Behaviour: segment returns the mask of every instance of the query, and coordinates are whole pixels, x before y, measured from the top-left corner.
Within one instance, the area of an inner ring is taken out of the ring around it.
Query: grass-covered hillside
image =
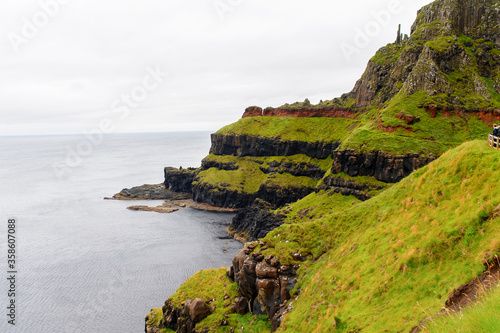
[[[444,306],[450,292],[484,272],[484,263],[495,258],[500,252],[500,151],[490,148],[484,140],[469,142],[447,152],[437,160],[367,201],[362,202],[352,198],[325,192],[314,193],[288,207],[283,213],[288,215],[285,224],[268,234],[257,246],[253,253],[277,256],[282,264],[300,264],[298,282],[287,305],[290,310],[277,331],[289,332],[407,332],[429,316],[434,317]],[[203,327],[211,327],[213,332],[225,332],[226,328],[215,325],[225,318],[221,298],[226,294],[231,298],[236,296],[235,284],[226,279],[221,270],[210,273],[200,273],[189,280],[172,298],[176,304],[193,297],[216,298],[217,310],[203,322]],[[263,326],[258,329],[248,328],[244,322],[261,323],[262,319],[231,314],[228,319],[243,332],[268,331],[269,327]],[[309,260],[297,263],[291,253],[299,253]],[[435,325],[443,325],[449,321],[438,316]],[[498,325],[500,317],[489,318]],[[482,313],[481,307],[470,311]]]
[[[493,258],[500,250],[500,191],[499,152],[488,147],[484,141],[473,141],[445,153],[441,158],[375,197],[365,202],[356,203],[349,208],[332,214],[323,213],[312,219],[295,220],[273,231],[263,241],[268,244],[261,254],[278,256],[282,263],[294,262],[289,253],[300,253],[311,259],[301,265],[297,298],[293,302],[293,309],[285,318],[279,331],[302,332],[343,332],[393,332],[408,331],[429,315],[435,314],[443,307],[450,292],[483,272],[485,261]],[[309,206],[318,208],[324,199],[318,196],[318,200]],[[314,201],[314,195],[303,200]]]

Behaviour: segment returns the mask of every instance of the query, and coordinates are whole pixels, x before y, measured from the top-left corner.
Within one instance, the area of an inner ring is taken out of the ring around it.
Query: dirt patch
[[[486,292],[499,284],[500,280],[500,258],[498,257],[493,260],[488,261],[485,265],[485,271],[480,275],[468,283],[461,286],[451,292],[447,300],[443,309],[434,316],[435,317],[443,315],[446,315],[451,312],[459,312],[464,308],[474,303]],[[422,328],[425,327],[426,323],[433,319],[429,317],[421,321],[418,326],[413,328],[410,333],[422,332]]]
[[[497,285],[500,280],[500,269],[499,258],[490,263],[485,264],[486,268],[484,273],[474,279],[470,282],[461,286],[450,293],[449,297],[445,304],[446,310],[453,311],[459,311],[463,308],[474,302],[486,291],[490,290],[492,287]]]

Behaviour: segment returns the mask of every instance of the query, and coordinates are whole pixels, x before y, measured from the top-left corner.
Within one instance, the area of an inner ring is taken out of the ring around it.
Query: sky
[[[313,103],[337,97],[351,90],[362,74],[368,61],[379,48],[395,41],[398,25],[402,24],[402,33],[409,33],[418,9],[432,1],[428,0],[368,0],[346,1],[318,0],[70,0],[11,0],[0,3],[0,136],[23,135],[76,134],[95,131],[112,132],[212,131],[238,120],[247,106],[274,107],[308,98]]]

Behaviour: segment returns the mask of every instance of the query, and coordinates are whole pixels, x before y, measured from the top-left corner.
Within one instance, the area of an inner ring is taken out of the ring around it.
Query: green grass
[[[331,214],[322,213],[312,220],[306,215],[303,220],[284,225],[268,234],[264,240],[269,248],[261,252],[265,255],[277,255],[282,263],[293,263],[290,254],[298,252],[318,261],[301,263],[299,283],[300,294],[293,305],[294,309],[286,318],[280,331],[330,332],[335,318],[338,333],[362,328],[364,332],[405,331],[414,326],[429,313],[435,313],[443,306],[449,292],[474,278],[483,271],[482,259],[486,253],[498,253],[500,249],[500,218],[486,219],[500,203],[500,171],[500,152],[489,148],[484,141],[473,141],[447,152],[443,157],[368,201],[352,205]],[[305,198],[304,207],[318,206],[324,199],[324,192]]]
[[[402,52],[403,48],[401,45],[395,44],[389,44],[377,51],[376,54],[369,60],[380,66],[383,66],[388,64],[392,64],[396,62],[400,56]]]
[[[279,138],[283,141],[293,140],[305,142],[334,142],[342,140],[352,129],[359,125],[359,121],[353,119],[331,118],[301,118],[279,117],[253,117],[241,119],[235,123],[222,128],[216,133],[226,135],[230,134],[255,136],[267,138]]]
[[[281,208],[276,211],[278,213],[285,214],[285,223],[299,223],[320,217],[334,214],[347,209],[361,202],[361,201],[351,196],[344,196],[340,194],[329,191],[321,191],[317,193],[313,193],[298,201],[286,207]]]
[[[480,302],[457,313],[452,313],[448,315],[442,315],[432,319],[426,326],[423,332],[430,333],[453,332],[468,332],[495,333],[500,332],[500,289],[497,288],[493,291],[486,293]]]

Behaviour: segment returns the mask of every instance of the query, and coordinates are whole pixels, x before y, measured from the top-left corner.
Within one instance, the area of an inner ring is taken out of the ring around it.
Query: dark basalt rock
[[[203,159],[201,168],[202,170],[206,170],[212,168],[216,168],[220,170],[232,171],[240,169],[239,168],[239,166],[234,162],[229,162],[227,163],[216,161],[211,160]]]
[[[316,165],[308,163],[302,163],[280,162],[275,161],[270,163],[268,168],[263,166],[258,169],[267,174],[276,173],[282,174],[287,173],[297,177],[304,176],[309,177],[316,180],[320,180],[324,175],[325,171],[321,169]]]
[[[250,156],[256,157],[273,156],[289,156],[298,154],[302,154],[313,158],[324,159],[328,158],[332,153],[340,144],[340,142],[329,143],[321,142],[282,141],[280,138],[266,138],[244,135],[232,135],[212,134],[211,138],[212,142],[210,153],[217,155],[230,155],[239,157]]]
[[[189,195],[182,193],[178,193],[172,192],[166,189],[164,184],[145,185],[134,187],[130,189],[124,189],[120,192],[116,194],[111,198],[107,198],[105,199],[126,200],[178,200],[189,199],[190,197]]]
[[[386,154],[382,152],[375,151],[367,153],[357,153],[353,150],[336,151],[333,155],[332,173],[337,174],[344,173],[352,177],[359,176],[371,176],[382,182],[390,183],[394,183],[398,182],[416,170],[432,162],[437,157],[421,157],[417,154],[395,155]]]
[[[269,203],[260,199],[255,199],[252,205],[239,211],[237,215],[233,219],[230,225],[230,229],[240,234],[244,234],[248,237],[247,241],[253,241],[265,237],[268,233],[282,224],[283,224],[283,216],[274,214],[272,211],[275,207]]]
[[[196,183],[192,189],[192,197],[194,201],[204,203],[213,206],[227,208],[244,208],[249,206],[258,198],[271,203],[279,207],[296,201],[301,199],[314,191],[314,189],[306,187],[282,187],[266,184],[262,184],[257,192],[253,193],[244,193],[215,186],[215,185],[203,183]]]
[[[191,193],[192,189],[192,183],[197,174],[199,169],[192,168],[184,169],[180,168],[166,167],[164,171],[165,182],[164,183],[166,188],[170,191],[174,192],[178,192]]]
[[[200,322],[207,317],[211,313],[210,308],[204,300],[200,298],[197,298],[193,300],[186,300],[180,308],[176,308],[171,302],[170,300],[167,300],[162,308],[163,313],[163,317],[160,321],[158,328],[148,328],[149,317],[146,317],[146,326],[145,333],[154,333],[153,330],[168,329],[184,333],[202,333],[195,329],[196,324]]]

